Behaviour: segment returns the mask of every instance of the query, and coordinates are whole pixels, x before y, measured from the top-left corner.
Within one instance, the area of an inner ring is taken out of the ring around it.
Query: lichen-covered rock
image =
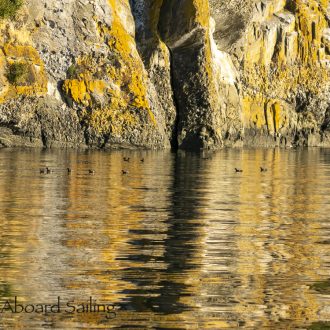
[[[26,0],[21,10],[17,12],[14,20],[2,20],[0,28],[0,112],[6,112],[8,108],[16,107],[21,108],[20,96],[34,96],[28,102],[35,102],[36,111],[40,110],[40,118],[44,119],[42,109],[45,107],[57,117],[58,105],[69,113],[74,112],[78,118],[77,135],[83,134],[84,139],[83,143],[93,147],[137,147],[162,148],[170,146],[165,130],[166,124],[161,112],[154,90],[136,47],[134,21],[128,1],[103,0],[99,1],[86,0],[78,1],[68,0],[44,1]],[[27,65],[30,72],[27,79],[9,80],[8,75],[12,63],[23,63]],[[8,123],[2,122],[3,127]]]
[[[224,146],[290,146],[295,145],[330,146],[330,0],[207,0],[47,0],[25,0],[17,12],[0,18],[0,145],[93,147],[112,148],[159,148],[214,149]]]
[[[328,138],[324,132],[322,126],[329,103],[330,82],[329,75],[330,54],[326,49],[327,38],[326,34],[329,27],[327,12],[329,5],[329,1],[297,1],[266,1],[256,4],[256,10],[246,31],[242,43],[243,51],[240,64],[242,89],[242,109],[245,127],[249,137],[260,136],[262,141],[267,137],[273,137],[273,144],[287,144],[321,145],[327,142]]]
[[[174,148],[177,144],[176,137],[176,124],[177,114],[172,85],[172,81],[171,60],[170,51],[166,45],[161,39],[158,30],[158,26],[162,1],[146,0],[136,0],[131,1],[132,9],[135,21],[136,31],[136,41],[137,47],[154,89],[153,97],[162,116],[165,120],[166,136]]]

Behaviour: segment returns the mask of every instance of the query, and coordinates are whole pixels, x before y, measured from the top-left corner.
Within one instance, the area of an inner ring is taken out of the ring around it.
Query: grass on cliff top
[[[17,85],[23,83],[27,79],[29,72],[29,65],[25,63],[14,63],[10,65],[8,69],[7,76],[8,81],[13,85]]]
[[[0,0],[0,18],[9,18],[14,16],[17,11],[21,6],[23,2],[23,0]]]

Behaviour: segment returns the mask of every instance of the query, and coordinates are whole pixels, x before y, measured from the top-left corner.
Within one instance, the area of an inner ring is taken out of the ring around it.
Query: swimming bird
[[[235,172],[240,173],[244,172],[243,171],[242,169],[235,168]]]
[[[144,162],[144,158],[143,158],[139,161],[143,163]]]
[[[91,169],[89,169],[89,174],[95,174],[95,171]]]
[[[122,170],[122,175],[125,175],[129,173],[128,171],[124,170]]]
[[[123,156],[123,159],[125,162],[129,162],[130,160],[129,156],[128,158],[124,157]]]
[[[260,171],[263,172],[267,172],[267,168],[260,167]]]

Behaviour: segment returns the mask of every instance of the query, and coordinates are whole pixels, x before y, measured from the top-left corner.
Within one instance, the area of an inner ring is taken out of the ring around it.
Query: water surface
[[[76,312],[69,314],[63,310],[59,313],[12,313],[8,310],[0,315],[0,329],[236,329],[326,329],[330,318],[330,150],[315,149],[303,150],[223,150],[211,155],[144,151],[88,152],[1,149],[0,154],[0,298],[3,303],[18,297],[19,302],[26,304],[55,304],[59,296],[62,303],[87,304],[91,296],[99,303],[107,303],[115,306],[116,318],[108,319],[106,313]],[[47,166],[54,171],[50,174],[39,174],[39,168]],[[268,172],[260,173],[259,166],[267,166]],[[234,167],[242,168],[244,173],[234,173]],[[88,173],[89,168],[95,170],[94,176]],[[67,173],[66,167],[72,168],[72,174]],[[123,161],[123,157],[130,157],[130,162]],[[130,172],[122,176],[122,169]]]

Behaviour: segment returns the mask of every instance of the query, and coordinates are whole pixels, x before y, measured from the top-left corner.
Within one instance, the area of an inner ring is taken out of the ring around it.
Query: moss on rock
[[[13,85],[20,85],[26,83],[29,73],[29,66],[27,63],[21,62],[17,62],[19,63],[13,63],[9,65],[7,76],[8,81]]]
[[[9,18],[14,16],[19,8],[22,6],[23,1],[21,0],[0,0],[0,18]]]

